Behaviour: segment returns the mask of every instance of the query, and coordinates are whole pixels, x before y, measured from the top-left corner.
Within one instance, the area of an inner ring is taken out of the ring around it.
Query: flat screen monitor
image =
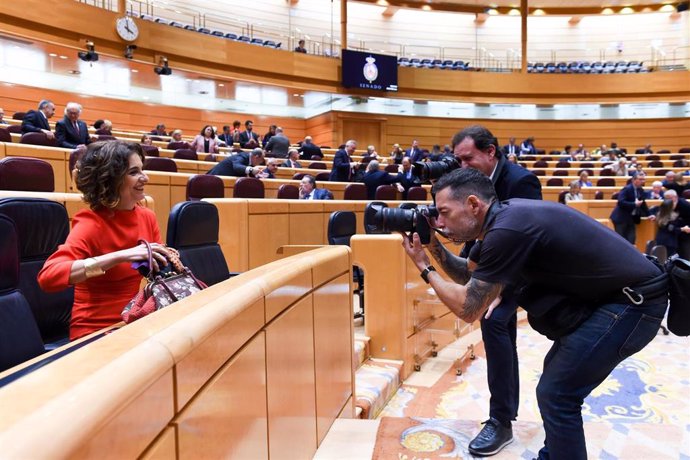
[[[346,88],[355,88],[368,90],[387,91],[398,91],[397,80],[397,58],[393,56],[349,50],[343,50],[342,55],[342,85]]]

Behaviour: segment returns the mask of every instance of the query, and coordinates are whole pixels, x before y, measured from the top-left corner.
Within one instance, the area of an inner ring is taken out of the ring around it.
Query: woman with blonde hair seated
[[[138,292],[142,275],[131,266],[131,262],[148,261],[148,253],[145,245],[139,243],[139,239],[153,243],[154,269],[166,264],[167,249],[160,243],[160,234],[155,215],[152,211],[140,205],[145,196],[144,191],[148,178],[143,169],[144,154],[138,144],[119,141],[90,143],[86,154],[78,161],[76,183],[90,209],[79,210],[74,216],[72,229],[65,242],[51,255],[38,275],[38,281],[41,288],[48,292],[60,291],[74,285],[74,300],[70,325],[70,339],[74,340],[119,322],[122,309]]]

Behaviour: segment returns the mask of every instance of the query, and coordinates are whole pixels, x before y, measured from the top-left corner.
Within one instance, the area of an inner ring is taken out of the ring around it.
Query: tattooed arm
[[[432,256],[439,264],[454,282],[464,285],[470,278],[470,272],[467,259],[454,255],[440,242],[433,233],[432,234],[428,248]]]

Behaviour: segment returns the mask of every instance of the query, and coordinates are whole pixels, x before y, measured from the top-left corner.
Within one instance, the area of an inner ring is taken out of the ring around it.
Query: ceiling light
[[[498,10],[497,10],[494,8],[490,8],[486,10],[486,13],[489,15],[494,16],[499,14]]]
[[[431,6],[427,5],[423,5],[421,8],[422,10],[429,11],[432,9]]]
[[[676,10],[672,4],[666,4],[662,6],[661,7],[659,10],[661,12],[672,12]]]
[[[59,56],[55,53],[50,53],[49,56],[52,57],[56,57]]]
[[[377,5],[382,6],[389,6],[389,5],[388,1],[384,0],[377,0]]]
[[[630,7],[625,7],[621,9],[619,13],[622,14],[632,14],[636,12]]]
[[[604,8],[601,14],[606,15],[610,15],[614,13],[614,11],[610,8]]]
[[[509,10],[508,15],[513,16],[520,16],[521,14],[519,9],[513,8]]]
[[[545,14],[545,12],[541,9],[537,9],[533,11],[532,15],[537,16],[544,16]]]
[[[67,56],[61,55],[58,57],[61,59],[68,59]]]
[[[131,69],[131,72],[133,73],[137,73],[140,72],[136,69]]]
[[[219,87],[223,87],[226,86],[222,83],[219,83],[218,85]]]

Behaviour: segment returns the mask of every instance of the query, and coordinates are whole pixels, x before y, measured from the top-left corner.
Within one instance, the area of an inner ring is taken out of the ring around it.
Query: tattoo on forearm
[[[459,284],[464,284],[469,280],[470,276],[468,268],[467,260],[458,256],[453,255],[437,238],[432,238],[428,248],[433,258],[437,261],[452,280]]]
[[[468,322],[476,320],[479,316],[501,292],[502,284],[489,283],[475,279],[471,279],[467,287],[467,292],[464,309],[460,318]]]

